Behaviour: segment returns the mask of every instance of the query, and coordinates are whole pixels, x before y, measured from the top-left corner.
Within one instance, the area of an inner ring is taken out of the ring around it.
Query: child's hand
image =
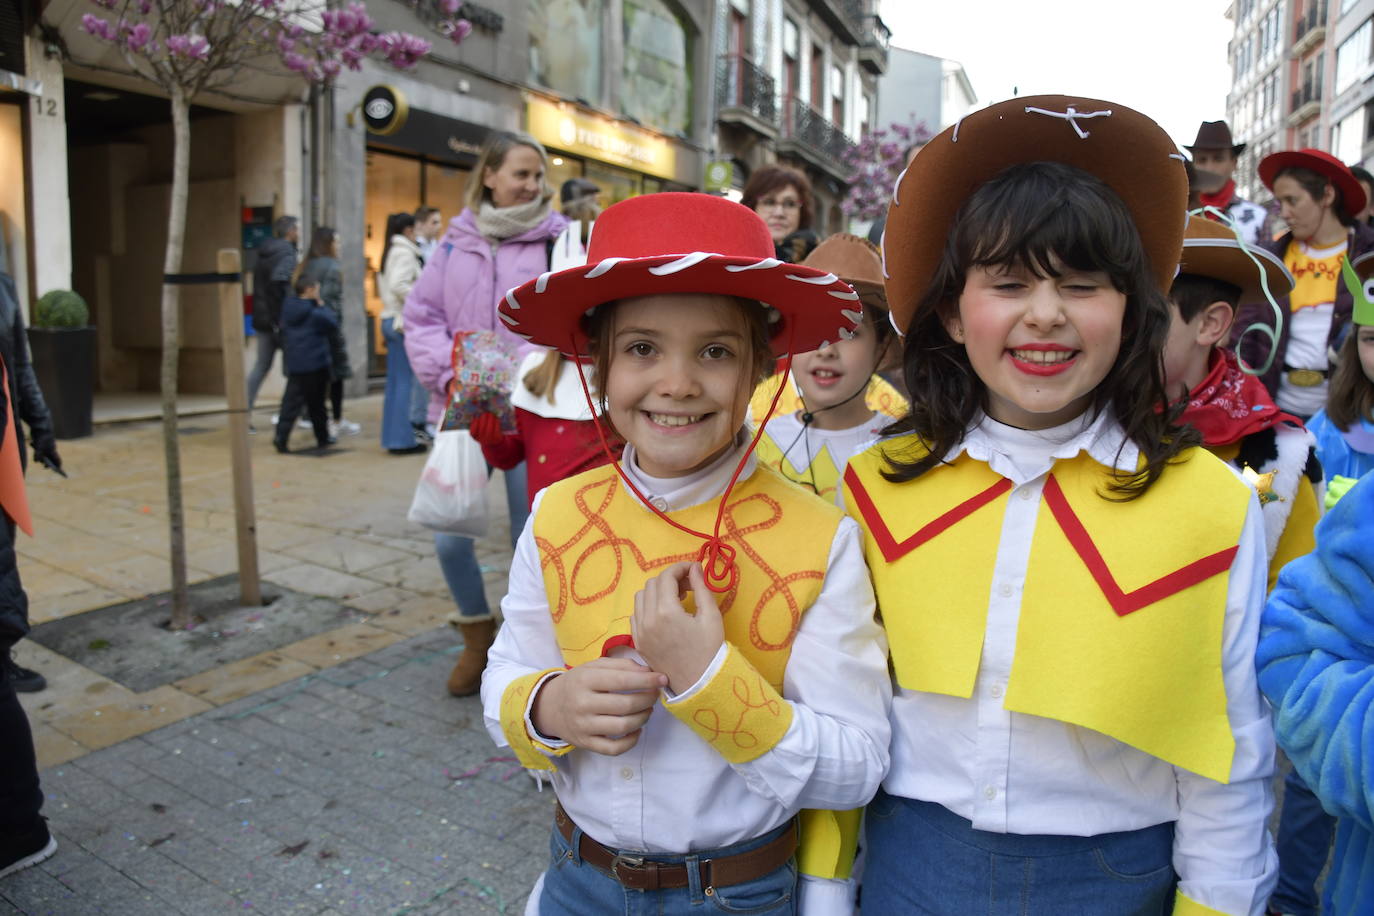
[[[492,446],[498,445],[502,441],[503,437],[498,417],[493,413],[487,412],[478,415],[471,420],[469,428],[469,433],[474,440],[481,445]]]
[[[558,738],[580,748],[610,756],[622,754],[635,745],[667,679],[662,675],[627,658],[599,658],[578,666],[545,682],[536,696],[531,716],[535,728],[543,735]]]
[[[697,562],[678,562],[650,580],[635,597],[635,609],[631,622],[636,649],[654,669],[667,675],[670,689],[675,693],[682,693],[696,683],[724,642],[723,620],[713,595],[707,586],[702,568]],[[695,604],[695,613],[688,612],[682,602],[689,588]]]

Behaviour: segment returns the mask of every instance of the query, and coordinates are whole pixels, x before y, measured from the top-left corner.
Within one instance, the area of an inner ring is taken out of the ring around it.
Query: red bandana
[[[1283,423],[1302,426],[1298,419],[1281,411],[1273,402],[1266,389],[1257,377],[1242,372],[1233,352],[1218,349],[1213,352],[1208,374],[1190,394],[1182,419],[1200,431],[1206,446],[1213,447],[1232,444],[1250,435]]]
[[[1226,184],[1216,192],[1210,194],[1200,193],[1199,198],[1200,202],[1205,206],[1213,207],[1224,212],[1230,205],[1234,199],[1236,186],[1234,180],[1228,180]],[[1209,218],[1220,221],[1216,215],[1208,213]]]

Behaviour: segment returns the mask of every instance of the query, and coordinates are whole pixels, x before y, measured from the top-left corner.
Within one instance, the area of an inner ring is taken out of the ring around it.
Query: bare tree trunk
[[[191,622],[186,563],[185,527],[178,436],[177,400],[179,344],[179,286],[164,281],[161,304],[162,321],[161,406],[167,490],[171,573],[171,628],[184,630]],[[189,124],[189,102],[183,89],[172,89],[171,106],[174,137],[174,154],[164,271],[168,275],[180,274],[185,235],[190,147]]]

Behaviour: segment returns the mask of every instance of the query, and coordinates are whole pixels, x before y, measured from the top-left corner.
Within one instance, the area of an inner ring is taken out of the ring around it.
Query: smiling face
[[[503,208],[524,204],[534,200],[541,194],[544,184],[544,164],[537,150],[527,146],[517,145],[510,148],[499,167],[484,169],[483,183],[490,193],[493,206]]]
[[[1103,272],[1075,270],[1055,261],[1060,277],[1040,277],[1025,267],[1013,265],[970,268],[958,305],[958,315],[945,320],[948,333],[965,346],[970,365],[986,388],[986,413],[999,422],[1025,429],[1045,429],[1065,423],[1083,413],[1092,402],[1094,392],[1110,371],[1120,350],[1126,298]]]
[[[869,419],[872,413],[862,394],[877,368],[880,354],[877,336],[870,313],[866,311],[853,339],[842,339],[821,349],[796,355],[793,361],[792,371],[802,394],[806,409],[814,415],[814,426],[823,429],[849,429]]]
[[[1332,208],[1334,200],[1334,189],[1328,184],[1318,200],[1292,175],[1282,175],[1274,180],[1273,191],[1280,205],[1281,218],[1289,225],[1294,237],[1300,241],[1313,240],[1323,228],[1340,227],[1339,220]]]
[[[758,200],[754,210],[766,223],[773,240],[776,245],[800,227],[802,195],[794,185],[785,185],[766,194]]]
[[[729,449],[742,425],[758,369],[751,327],[741,305],[727,296],[703,294],[665,294],[632,298],[617,302],[600,346],[608,348],[609,363],[604,390],[607,417],[618,432],[634,446],[638,467],[653,478],[683,477],[704,467]]]

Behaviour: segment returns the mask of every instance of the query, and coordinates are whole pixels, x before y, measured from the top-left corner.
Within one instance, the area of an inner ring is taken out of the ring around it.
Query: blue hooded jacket
[[[281,341],[284,352],[285,372],[290,375],[331,369],[331,332],[339,327],[339,320],[332,310],[315,302],[297,297],[288,297],[283,301],[281,316]]]
[[[1277,741],[1328,812],[1338,817],[1334,859],[1326,886],[1325,912],[1344,914],[1374,913],[1374,475],[1364,476],[1316,526],[1316,551],[1285,566],[1265,609],[1257,654],[1258,682],[1274,708]]]

